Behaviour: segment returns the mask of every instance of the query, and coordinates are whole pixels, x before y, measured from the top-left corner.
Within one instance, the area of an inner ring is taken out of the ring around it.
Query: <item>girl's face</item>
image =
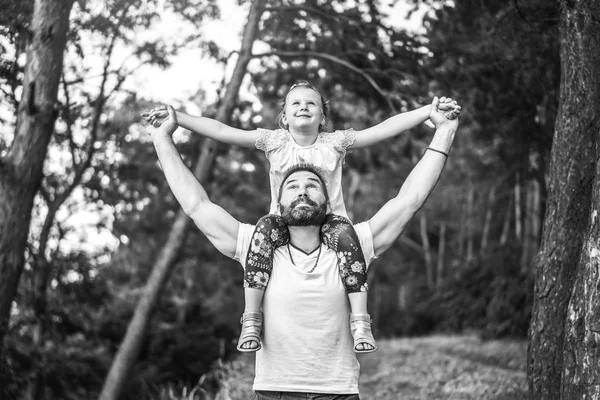
[[[290,131],[300,130],[304,131],[308,130],[318,132],[320,125],[325,123],[325,117],[321,105],[322,100],[319,94],[312,89],[304,87],[296,87],[287,94],[285,108],[282,118],[282,122],[287,126]]]

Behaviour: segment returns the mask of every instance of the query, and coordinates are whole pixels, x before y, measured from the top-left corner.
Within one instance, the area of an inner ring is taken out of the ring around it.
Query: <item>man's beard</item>
[[[292,226],[321,226],[326,217],[327,205],[325,204],[320,205],[308,198],[294,200],[289,207],[285,208],[282,205],[282,217],[286,224]],[[298,204],[306,204],[311,207],[305,207],[295,208]]]

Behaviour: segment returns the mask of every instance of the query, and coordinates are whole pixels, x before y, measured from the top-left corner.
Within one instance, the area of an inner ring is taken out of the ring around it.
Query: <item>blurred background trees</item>
[[[445,172],[434,193],[394,247],[380,257],[370,272],[370,308],[378,337],[430,333],[476,331],[486,337],[525,336],[532,310],[534,257],[538,249],[547,194],[548,166],[557,110],[559,77],[558,4],[534,0],[501,3],[489,1],[415,1],[408,6],[413,21],[394,25],[384,11],[392,8],[381,1],[265,1],[250,58],[239,85],[240,96],[225,100],[234,67],[244,54],[240,36],[239,52],[231,53],[199,34],[203,25],[229,12],[213,0],[76,2],[71,12],[54,125],[31,214],[31,224],[20,278],[5,339],[0,378],[7,398],[97,398],[141,298],[181,212],[165,181],[138,114],[160,102],[161,97],[144,98],[129,83],[142,67],[168,68],[174,55],[192,49],[213,60],[225,73],[216,97],[199,86],[194,97],[181,99],[181,107],[216,118],[225,101],[232,101],[226,117],[233,126],[275,128],[281,99],[289,85],[302,78],[314,82],[330,102],[329,129],[360,128],[377,123],[394,114],[428,104],[434,95],[452,96],[463,105],[460,130]],[[149,398],[167,384],[193,385],[219,362],[236,355],[234,348],[242,305],[242,275],[238,265],[220,255],[192,225],[181,227],[178,246],[167,260],[164,279],[150,308],[122,394],[139,393]],[[267,163],[258,151],[208,143],[193,133],[179,131],[174,137],[185,160],[201,174],[211,198],[243,222],[253,222],[268,210]],[[432,128],[424,124],[388,142],[348,154],[344,168],[344,195],[353,221],[365,220],[395,193],[431,138]],[[2,94],[0,156],[5,158],[16,139],[17,108],[24,95],[23,83],[33,2],[2,1],[0,74]],[[173,15],[194,34],[146,37],[167,15]],[[214,155],[214,162],[198,166],[203,151]],[[250,2],[240,2],[242,13],[249,13]]]

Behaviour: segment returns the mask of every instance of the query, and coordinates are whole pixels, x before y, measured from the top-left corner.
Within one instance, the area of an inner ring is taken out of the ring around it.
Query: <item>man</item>
[[[336,254],[321,243],[320,231],[327,209],[327,190],[318,170],[309,165],[298,165],[288,171],[280,188],[278,205],[290,231],[290,244],[277,249],[274,255],[273,270],[263,302],[264,328],[263,348],[256,354],[256,374],[253,388],[257,399],[270,399],[319,398],[353,400],[358,399],[358,385],[359,365],[353,350],[353,341],[348,324],[349,306],[338,268]],[[438,109],[439,100],[435,97],[429,118],[437,129],[428,149],[403,184],[397,196],[389,201],[369,220],[355,225],[367,264],[391,246],[431,193],[442,171],[458,125],[457,119],[449,120]],[[158,128],[151,128],[155,147],[169,185],[183,209],[220,252],[241,262],[252,241],[253,226],[239,222],[223,209],[210,201],[205,190],[182,161],[171,139],[171,135],[177,127],[175,111],[169,106],[167,120]]]

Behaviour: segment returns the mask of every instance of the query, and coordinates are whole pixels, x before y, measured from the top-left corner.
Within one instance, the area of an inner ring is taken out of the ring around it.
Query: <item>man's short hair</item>
[[[279,188],[278,197],[278,203],[279,205],[282,195],[282,190],[285,183],[288,178],[293,174],[300,171],[307,171],[312,173],[317,176],[321,183],[327,204],[329,204],[329,197],[325,178],[324,177],[324,173],[322,169],[312,164],[306,163],[300,163],[292,166],[285,171],[284,175]]]

